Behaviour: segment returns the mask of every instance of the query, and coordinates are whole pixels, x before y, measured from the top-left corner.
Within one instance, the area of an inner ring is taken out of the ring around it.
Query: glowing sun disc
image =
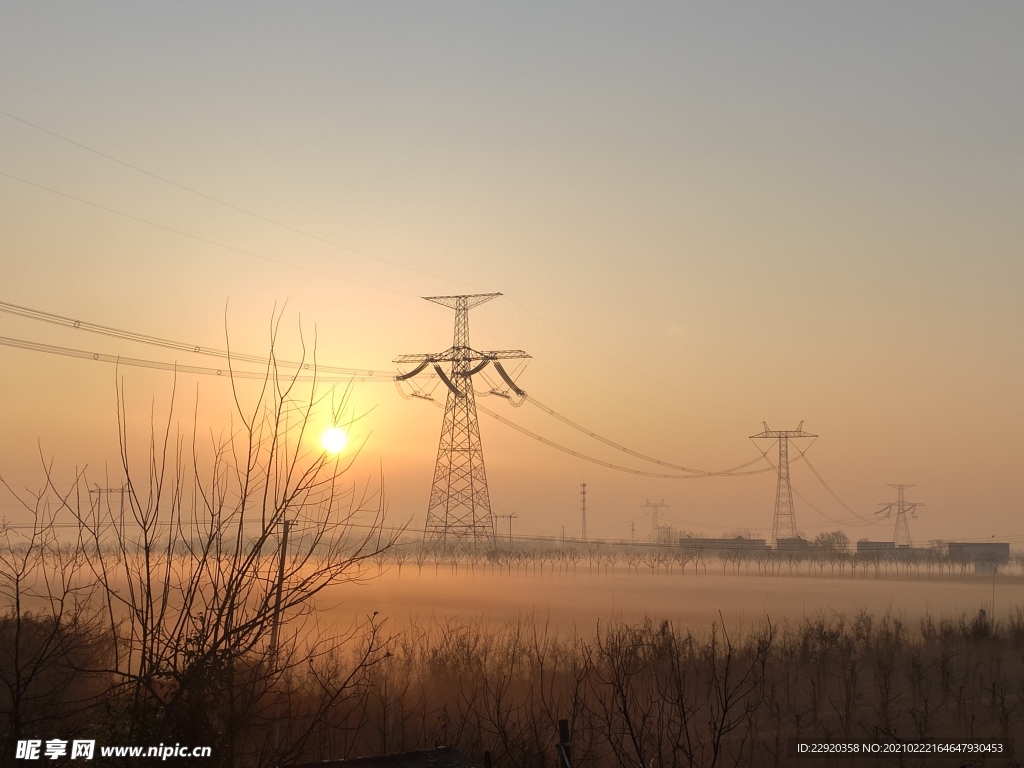
[[[325,431],[321,438],[321,443],[323,447],[328,453],[335,454],[343,450],[347,444],[348,439],[345,431],[338,427],[334,427]]]

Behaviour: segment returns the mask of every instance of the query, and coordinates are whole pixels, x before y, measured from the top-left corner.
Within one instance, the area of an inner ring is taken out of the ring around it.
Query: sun
[[[348,441],[348,437],[345,431],[338,427],[333,427],[326,430],[321,437],[321,443],[326,452],[332,454],[336,454],[342,451],[346,446]]]

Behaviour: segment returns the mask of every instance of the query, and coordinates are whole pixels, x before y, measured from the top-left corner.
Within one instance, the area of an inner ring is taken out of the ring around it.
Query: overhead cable
[[[634,469],[601,460],[566,447],[533,432],[498,414],[481,405],[477,404],[477,408],[489,416],[519,432],[546,445],[585,461],[618,471],[645,477],[674,480],[686,480],[701,479],[714,476],[743,476],[760,474],[771,471],[772,468],[726,474],[722,473],[694,474],[673,474],[657,473]]]
[[[831,488],[823,479],[808,460],[805,457],[804,459],[808,467],[818,480],[838,502],[842,506],[858,518],[866,523],[874,523],[870,519],[863,516],[857,512],[844,502]]]
[[[0,110],[2,115],[101,157],[159,181],[238,212],[342,250],[346,251],[415,273],[456,284],[469,285],[424,270],[397,262],[341,244],[246,209],[175,181],[74,140],[8,112]]]
[[[342,282],[405,296],[412,295],[407,292],[354,280],[312,268],[296,264],[222,243],[137,216],[97,203],[70,194],[5,172],[0,170],[0,176],[28,185],[125,218],[210,245],[240,254]]]
[[[154,179],[207,200],[273,225],[337,248],[412,272],[460,285],[471,285],[461,281],[435,274],[344,245],[249,210],[204,192],[198,190],[94,148],[6,111],[0,110],[0,114],[60,140]],[[535,317],[577,343],[610,360],[624,369],[649,380],[672,392],[677,391],[662,382],[615,359],[602,350],[592,346],[516,301],[511,300],[522,310]],[[195,236],[125,214],[7,174],[2,175],[90,205],[189,237]],[[698,398],[694,398],[720,409],[744,415],[750,415]],[[276,262],[308,271],[313,270],[284,262]],[[381,290],[402,293],[379,286],[366,286]],[[212,243],[226,249],[230,246]],[[253,254],[247,254],[260,258],[268,258]],[[344,279],[331,275],[326,275],[340,280]],[[242,253],[249,252],[232,249]]]
[[[700,470],[671,463],[655,458],[631,449],[604,437],[571,420],[539,402],[534,398],[527,395],[526,400],[539,409],[571,427],[596,440],[637,458],[672,469],[707,476],[727,475],[752,465],[761,461],[763,457],[759,457],[747,462],[728,469],[717,471]]]
[[[338,374],[343,376],[374,377],[376,372],[366,370],[283,360],[276,358],[272,361],[266,358],[182,342],[101,325],[0,301],[0,312],[51,324],[129,341],[196,354],[218,357],[235,361],[254,363],[265,366],[272,363],[280,367],[301,368],[307,370],[314,370],[318,373]],[[390,372],[381,375],[391,376]]]
[[[814,511],[823,517],[834,523],[841,525],[867,525],[874,524],[874,522],[863,518],[853,519],[840,519],[833,517],[817,507],[795,488],[790,485],[792,492]],[[778,470],[776,466],[767,455],[767,449],[762,453],[773,470]],[[790,463],[792,464],[802,460],[807,463],[805,452],[800,452],[800,455]]]
[[[245,379],[266,379],[270,374],[266,371],[238,371],[229,366],[221,369],[126,357],[51,345],[8,337],[0,337],[0,345],[19,349],[120,365],[202,375],[222,376],[226,378]],[[314,375],[291,375],[289,379],[301,382],[311,381],[330,382],[390,382],[393,378],[381,374],[360,377],[356,376],[322,376]]]

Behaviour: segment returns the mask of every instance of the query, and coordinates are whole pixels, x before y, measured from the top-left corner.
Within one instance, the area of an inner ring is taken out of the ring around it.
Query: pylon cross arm
[[[502,294],[489,294],[423,297],[433,302],[456,310],[452,346],[443,352],[403,355],[395,359],[395,364],[415,366],[410,371],[395,377],[396,382],[411,379],[431,365],[448,390],[424,532],[425,540],[443,543],[462,541],[483,544],[494,540],[494,516],[491,511],[472,377],[492,363],[504,380],[520,395],[525,394],[514,385],[498,361],[531,357],[522,350],[498,350],[478,351],[471,348],[469,342],[469,310]]]
[[[501,293],[491,293],[487,294],[422,297],[428,301],[455,309],[463,308],[468,310],[502,295]]]
[[[530,359],[532,356],[522,350],[491,350],[475,353],[483,356],[483,358],[494,360],[511,359]]]
[[[467,347],[463,348],[452,347],[440,353],[412,354],[402,355],[394,359],[395,364],[410,364],[461,361],[475,361],[513,359],[529,359],[530,355],[521,350],[478,351]]]
[[[440,358],[436,355],[432,354],[409,354],[405,355],[400,355],[392,361],[397,364],[420,363],[431,363]]]

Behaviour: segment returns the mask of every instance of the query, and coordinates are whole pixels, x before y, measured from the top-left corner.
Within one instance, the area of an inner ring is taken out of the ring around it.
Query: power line
[[[542,404],[533,397],[527,396],[526,401],[560,421],[590,437],[634,457],[662,466],[672,469],[706,476],[727,475],[762,461],[763,456],[728,469],[717,471],[700,470],[671,463],[652,457],[629,448],[602,436],[577,423]]]
[[[60,326],[139,343],[196,354],[212,356],[237,361],[254,363],[265,366],[272,364],[282,367],[302,368],[320,373],[333,373],[349,376],[374,377],[374,371],[340,367],[316,365],[306,362],[296,362],[266,358],[181,342],[101,325],[0,301],[0,312]],[[390,372],[381,375],[391,376]]]
[[[19,349],[120,365],[201,375],[222,376],[226,378],[251,379],[266,379],[268,372],[234,370],[231,366],[221,369],[186,365],[93,352],[0,336],[0,345]],[[381,383],[391,381],[391,376],[383,374],[375,374],[371,376],[350,376],[346,377],[307,375],[297,375],[293,377],[295,381],[320,381],[324,382],[339,381],[352,381]]]
[[[524,311],[543,322],[577,343],[598,354],[624,369],[661,387],[668,391],[697,401],[716,408],[743,416],[751,416],[751,414],[714,403],[673,389],[662,382],[641,371],[635,369],[612,357],[600,349],[585,342],[514,300],[510,299],[511,302]]]
[[[682,480],[690,480],[716,476],[743,476],[760,474],[774,470],[774,467],[764,469],[726,474],[722,473],[700,474],[689,474],[685,475],[657,473],[634,469],[601,460],[566,447],[539,435],[492,411],[481,405],[477,405],[477,409],[500,422],[529,437],[551,447],[585,461],[618,471],[636,475],[661,479]]]
[[[268,365],[272,362],[265,358],[229,352],[96,324],[0,301],[0,312],[116,338],[175,350],[221,357],[232,360]],[[242,379],[261,379],[266,377],[266,372],[236,371],[166,362],[93,352],[8,337],[0,337],[0,345],[50,354],[122,365],[201,375],[222,376],[227,374]],[[629,454],[660,465],[692,473],[696,477],[752,475],[770,471],[770,469],[741,472],[736,471],[758,462],[761,458],[718,472],[691,469],[665,462],[628,448],[595,433],[531,398],[527,398],[538,408],[589,436]],[[608,468],[645,476],[668,479],[685,479],[680,476],[645,472],[602,461],[565,447],[521,427],[491,411],[481,407],[485,413],[521,432],[563,452]],[[393,375],[355,369],[315,366],[313,370],[341,374],[343,378],[327,376],[296,376],[297,381],[357,380],[361,382],[381,382],[393,380]],[[274,361],[283,366],[310,369],[310,364],[284,361]]]
[[[769,468],[750,472],[736,472],[767,457],[765,451],[760,458],[720,472],[697,470],[668,463],[633,450],[605,438],[560,414],[531,397],[526,397],[532,404],[557,419],[597,440],[633,456],[664,466],[694,473],[692,477],[645,472],[603,461],[563,446],[528,430],[483,407],[479,409],[516,430],[553,448],[604,467],[637,475],[668,479],[690,479],[712,476],[743,476],[763,473],[776,469],[769,460]],[[5,302],[0,302],[0,312],[108,336],[176,350],[223,357],[232,360],[268,365],[272,362],[266,358],[234,353],[90,323]],[[113,364],[201,375],[221,376],[226,375],[242,379],[263,379],[267,372],[228,370],[105,354],[0,336],[0,345],[21,349]],[[372,371],[325,366],[312,366],[318,372],[345,374],[345,378],[325,376],[297,376],[296,381],[321,381],[344,380],[376,383],[393,380],[391,374],[376,374]],[[862,521],[871,524],[840,500],[806,458],[806,450],[800,452],[800,458],[806,461],[817,479],[844,507]],[[794,489],[794,493],[818,513],[836,523],[843,524],[847,522],[832,517],[819,509]],[[310,369],[312,364],[283,361],[273,361],[282,366]]]
[[[338,243],[247,209],[180,183],[77,141],[11,113],[0,110],[0,114],[53,137],[154,179],[246,215],[334,247],[411,272],[452,283],[476,288],[476,286],[413,267]],[[612,357],[605,352],[583,341],[520,303],[510,299],[520,309],[538,319],[575,342],[593,351],[633,374],[649,380],[670,392],[682,395],[719,409],[746,416],[750,414],[677,391],[647,374],[631,367]],[[201,238],[101,206],[14,176],[3,174],[8,177],[135,220],[242,253],[358,285],[406,295],[410,294],[341,278],[304,267],[282,262]]]
[[[529,437],[551,447],[585,461],[611,469],[641,476],[663,479],[696,479],[708,477],[730,477],[756,475],[775,470],[774,465],[764,469],[740,472],[735,470],[748,466],[762,460],[764,456],[731,469],[718,472],[703,472],[691,470],[691,474],[681,475],[677,474],[657,473],[634,469],[602,460],[569,448],[527,429],[477,403],[476,408],[496,420]],[[628,452],[644,457],[644,455],[632,451],[611,441],[599,437],[585,428],[570,421],[574,427],[583,431],[587,434]],[[442,407],[428,395],[413,395]],[[541,406],[557,417],[562,418],[554,411]],[[655,459],[656,463],[673,466]]]
[[[841,525],[873,525],[875,522],[858,516],[858,519],[841,519],[835,518],[820,509],[796,489],[790,486],[794,495],[795,495],[814,511],[831,522]],[[767,455],[767,448],[762,453],[770,465],[774,471],[776,466]],[[798,457],[790,463],[796,463],[802,460],[807,461],[805,453],[807,448]]]
[[[806,457],[804,455],[806,450],[800,452],[802,457],[810,470],[819,481],[838,502],[842,506],[863,522],[867,524],[873,524],[873,521],[861,515],[843,501],[823,479]]]
[[[64,136],[6,111],[0,110],[0,114],[108,160],[167,184],[243,214],[345,251],[397,267],[408,271],[455,284],[468,285],[418,268],[406,265],[338,243],[249,210],[180,183]]]
[[[2,171],[0,175],[19,182],[137,222],[230,251],[294,269],[325,277],[342,282],[405,296],[412,295],[406,292],[353,280],[311,268],[284,261],[243,249],[221,243],[146,219],[45,186]]]
[[[703,422],[720,424],[725,423],[739,423],[732,421],[726,421],[699,416],[692,414],[683,414],[640,400],[629,397],[613,390],[600,386],[589,379],[583,378],[543,360],[538,358],[536,363],[560,375],[587,386],[596,391],[604,393],[623,401],[649,410],[683,419],[689,419]]]

